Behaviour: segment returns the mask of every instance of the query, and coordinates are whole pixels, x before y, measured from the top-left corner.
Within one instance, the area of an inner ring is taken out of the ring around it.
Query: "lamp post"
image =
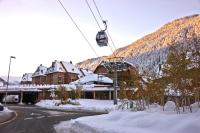
[[[10,56],[9,67],[7,81],[7,85],[6,90],[5,103],[5,107],[6,105],[6,101],[8,88],[9,82],[10,69],[11,63],[11,59],[16,59],[16,57],[14,56]]]

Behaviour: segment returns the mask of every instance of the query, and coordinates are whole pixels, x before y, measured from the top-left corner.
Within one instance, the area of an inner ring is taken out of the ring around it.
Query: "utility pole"
[[[114,62],[115,66],[114,64],[114,105],[117,105],[117,87],[118,89],[117,84],[117,66],[116,62]]]
[[[109,59],[107,60],[109,61],[105,61],[103,64],[109,71],[113,72],[113,89],[114,87],[113,99],[114,105],[117,105],[117,98],[118,82],[118,76],[117,71],[124,69],[126,66],[125,66],[123,61],[123,57],[114,57]]]
[[[17,58],[14,56],[10,56],[9,67],[7,81],[7,85],[6,90],[5,103],[5,107],[7,103],[6,101],[8,100],[6,100],[7,96],[7,93],[9,84],[9,80],[10,76],[9,77],[10,73],[11,61],[12,58],[15,59]]]

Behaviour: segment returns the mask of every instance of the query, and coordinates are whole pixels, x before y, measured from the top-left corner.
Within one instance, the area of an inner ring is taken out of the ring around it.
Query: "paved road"
[[[98,115],[95,113],[84,113],[70,112],[66,112],[53,110],[49,110],[34,106],[9,106],[9,108],[16,111],[18,115],[16,119],[13,121],[9,123],[2,125],[0,125],[0,133],[55,133],[54,126],[54,125],[59,123],[59,122],[77,118],[83,116]]]

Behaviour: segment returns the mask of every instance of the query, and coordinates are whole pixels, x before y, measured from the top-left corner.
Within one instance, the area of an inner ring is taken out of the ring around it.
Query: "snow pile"
[[[95,116],[91,116],[79,118],[74,120],[63,122],[55,126],[56,131],[59,133],[71,132],[76,133],[134,133],[170,133],[199,133],[200,129],[200,112],[199,108],[198,111],[193,113],[180,114],[176,114],[176,113],[177,112],[168,110],[169,111],[163,112],[161,107],[159,106],[153,106],[155,105],[151,106],[154,111],[153,112],[145,111],[134,112],[126,111],[114,111],[107,114]],[[168,102],[170,103],[167,103],[166,108],[174,107],[172,102]]]
[[[1,110],[1,113],[5,113],[14,112],[10,110],[6,107],[5,106],[2,112]]]
[[[56,106],[61,102],[58,100],[41,100],[40,102],[36,103],[36,105],[42,107],[50,109],[55,109],[71,111],[84,111],[101,112],[108,112],[115,109],[115,107],[117,106],[113,105],[113,101],[111,100],[102,100],[86,99],[80,99],[75,101],[81,105],[75,105],[69,104]]]
[[[85,76],[76,81],[70,83],[73,84],[80,84],[78,83],[83,84],[91,84],[95,82],[104,83],[108,83],[112,84],[113,82],[113,80],[108,77],[107,77],[103,75],[93,74],[89,74]]]
[[[174,102],[170,101],[169,101],[165,104],[164,109],[166,111],[175,111],[176,106]]]

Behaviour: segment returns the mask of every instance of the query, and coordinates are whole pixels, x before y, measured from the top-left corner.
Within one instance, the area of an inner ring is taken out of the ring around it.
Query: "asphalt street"
[[[0,125],[0,133],[53,133],[57,132],[54,129],[54,125],[57,124],[62,121],[66,121],[72,119],[73,119],[84,116],[99,115],[96,113],[76,112],[69,112],[53,110],[44,109],[39,107],[27,105],[28,106],[11,105],[10,104],[9,109],[13,110],[17,112],[17,116],[15,120],[11,122],[6,124]]]

